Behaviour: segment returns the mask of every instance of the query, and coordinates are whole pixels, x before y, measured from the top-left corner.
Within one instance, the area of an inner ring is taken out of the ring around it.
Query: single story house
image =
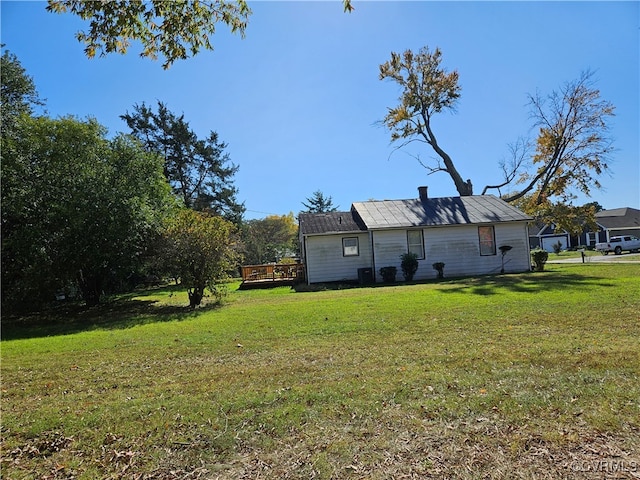
[[[549,224],[533,223],[529,225],[529,239],[531,248],[540,248],[549,252],[554,252],[554,246],[560,243],[561,250],[567,250],[570,245],[570,235],[565,229],[557,229],[555,224]]]
[[[572,245],[580,245],[593,246],[599,242],[608,242],[612,236],[625,235],[631,235],[640,237],[640,210],[626,207],[600,211],[595,214],[598,231],[586,231],[579,237],[573,237],[571,240]]]
[[[531,269],[529,238],[527,224],[532,218],[493,195],[434,198],[427,198],[427,187],[420,187],[418,199],[356,202],[352,204],[350,211],[313,214],[302,212],[299,216],[301,254],[308,283],[343,281],[381,281],[380,268],[390,266],[397,267],[398,279],[402,279],[401,266],[401,254],[414,252],[419,258],[419,267],[414,277],[415,280],[435,278],[437,274],[432,265],[437,262],[445,263],[444,276],[459,276],[498,273],[504,268],[504,272],[523,272]]]
[[[640,210],[632,208],[625,207],[608,210],[603,210],[595,214],[597,230],[592,232],[587,226],[579,236],[571,235],[565,230],[557,229],[554,224],[547,224],[533,223],[529,225],[529,240],[532,249],[538,247],[550,252],[554,252],[554,245],[560,242],[562,249],[585,247],[592,247],[599,242],[608,242],[612,236],[629,235],[640,237]]]

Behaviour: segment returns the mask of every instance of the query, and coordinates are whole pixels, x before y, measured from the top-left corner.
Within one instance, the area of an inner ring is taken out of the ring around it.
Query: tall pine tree
[[[189,126],[183,115],[177,116],[168,110],[165,104],[159,101],[156,113],[144,103],[134,106],[134,111],[121,116],[131,130],[132,135],[139,139],[148,151],[156,153],[164,159],[164,168],[165,174],[174,191],[188,208],[221,216],[235,223],[239,223],[245,210],[244,205],[236,201],[237,189],[233,184],[233,177],[239,167],[230,162],[229,154],[225,152],[227,144],[219,141],[217,133],[213,131],[204,139],[199,139]]]
[[[332,196],[325,197],[323,193],[319,190],[316,191],[312,193],[312,197],[306,199],[308,203],[302,202],[303,206],[307,209],[302,212],[305,213],[322,213],[338,211],[337,210],[338,207],[333,206]]]

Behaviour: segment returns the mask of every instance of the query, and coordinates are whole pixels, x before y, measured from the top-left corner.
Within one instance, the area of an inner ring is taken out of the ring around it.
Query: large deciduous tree
[[[217,24],[221,23],[227,25],[234,33],[239,32],[243,38],[251,11],[245,0],[230,1],[224,0],[202,1],[197,0],[177,1],[155,0],[148,1],[134,0],[99,1],[77,0],[49,0],[47,10],[58,13],[69,12],[90,21],[88,30],[79,32],[76,36],[79,41],[85,44],[85,55],[92,59],[97,53],[104,55],[114,52],[123,54],[127,52],[131,41],[139,41],[143,46],[140,56],[156,59],[160,56],[164,57],[163,68],[168,69],[176,60],[184,59],[196,54],[202,49],[214,50],[209,38],[215,34]]]
[[[3,143],[10,135],[20,115],[32,115],[34,107],[43,105],[43,101],[39,97],[33,79],[28,75],[15,55],[5,50],[0,58],[0,115],[3,139]]]
[[[48,0],[47,11],[61,13],[70,12],[90,22],[88,30],[79,32],[76,36],[79,41],[85,44],[85,53],[88,58],[93,58],[98,53],[102,56],[114,52],[123,54],[127,52],[131,41],[139,41],[143,48],[140,56],[156,59],[160,56],[164,56],[163,68],[167,69],[177,60],[198,54],[201,49],[214,50],[209,38],[215,34],[217,24],[222,23],[228,26],[234,33],[239,32],[243,38],[251,12],[245,0],[182,0],[178,1],[156,0],[145,1],[137,0],[116,0],[106,1],[84,0]],[[343,0],[344,12],[354,11],[351,0]]]
[[[145,104],[135,105],[133,113],[122,116],[131,130],[132,135],[139,139],[148,151],[161,156],[164,162],[165,174],[171,185],[186,207],[219,215],[238,224],[244,212],[244,205],[237,202],[237,191],[232,180],[239,167],[230,162],[229,155],[225,151],[227,145],[219,140],[217,133],[213,131],[204,139],[199,139],[182,115],[178,116],[169,111],[165,104],[159,101],[156,113]]]
[[[492,190],[511,189],[514,193],[502,195],[505,200],[511,202],[521,199],[520,206],[537,217],[536,210],[561,212],[562,208],[550,208],[554,205],[570,206],[576,190],[588,195],[593,188],[600,188],[598,177],[608,169],[608,158],[613,149],[608,122],[614,114],[614,105],[601,98],[591,71],[585,71],[577,80],[568,82],[548,95],[529,95],[529,104],[534,125],[539,128],[535,151],[530,157],[526,140],[512,146],[513,160],[500,164],[505,177],[499,182],[485,187],[482,193]],[[398,105],[388,110],[383,122],[390,131],[392,142],[400,142],[399,149],[414,141],[425,142],[440,156],[436,165],[424,165],[430,173],[447,172],[461,196],[473,195],[473,186],[471,180],[464,181],[454,162],[437,140],[434,127],[435,115],[447,110],[453,110],[460,96],[459,78],[457,72],[448,72],[441,66],[442,54],[438,48],[432,52],[425,46],[416,55],[409,49],[402,54],[392,53],[390,61],[380,65],[380,79],[391,79],[402,87]],[[584,218],[585,211],[572,212],[573,218]]]
[[[21,116],[12,149],[2,159],[2,208],[3,303],[16,305],[20,301],[35,304],[41,297],[52,298],[52,290],[73,284],[78,286],[87,305],[96,305],[111,282],[124,278],[136,268],[147,248],[147,240],[160,230],[164,213],[169,211],[174,200],[163,173],[162,163],[158,157],[147,153],[134,139],[123,135],[106,139],[106,129],[93,120],[81,121],[70,117],[57,119]]]
[[[182,209],[179,213],[171,218],[164,232],[165,244],[164,255],[169,269],[180,278],[182,284],[187,287],[189,296],[190,306],[194,308],[201,304],[206,288],[215,295],[220,292],[219,285],[237,265],[238,256],[237,251],[238,240],[235,226],[230,222],[218,216],[211,216],[202,212],[198,212],[188,209]]]
[[[504,196],[506,201],[511,201],[532,193],[534,203],[540,205],[553,198],[569,201],[572,197],[571,190],[577,190],[588,196],[593,188],[601,188],[598,176],[608,170],[608,159],[613,150],[613,143],[609,133],[609,118],[614,115],[614,106],[609,102],[602,99],[593,79],[594,73],[586,70],[577,80],[565,83],[559,90],[545,96],[538,94],[529,96],[529,104],[531,108],[531,116],[539,130],[535,152],[531,160],[536,171],[521,173],[517,183],[526,185],[518,193]]]
[[[609,135],[609,120],[614,114],[614,106],[609,102],[600,98],[600,91],[594,86],[593,72],[586,71],[576,80],[566,83],[558,90],[546,96],[538,94],[529,96],[531,116],[539,130],[535,151],[530,159],[531,170],[524,169],[526,156],[514,156],[509,171],[505,170],[505,180],[499,185],[485,187],[483,193],[491,189],[499,189],[514,182],[519,187],[517,191],[501,195],[503,199],[513,203],[539,221],[565,230],[577,236],[586,226],[595,230],[595,214],[597,210],[594,205],[574,206],[575,190],[589,196],[592,190],[601,188],[598,177],[609,170],[608,162],[614,146]]]
[[[247,220],[242,227],[242,238],[245,264],[254,265],[280,261],[283,257],[295,254],[297,243],[297,226],[293,213],[281,216],[271,215],[263,219]]]
[[[464,196],[473,194],[473,188],[470,180],[463,180],[452,159],[438,142],[432,124],[432,119],[437,113],[454,110],[462,88],[458,84],[459,76],[456,71],[448,72],[441,66],[442,54],[438,47],[432,52],[424,46],[416,55],[410,49],[401,54],[392,52],[391,59],[380,66],[379,79],[391,79],[400,85],[402,89],[398,105],[389,109],[383,121],[385,125],[391,132],[391,142],[401,141],[400,147],[416,141],[423,142],[430,146],[440,158],[436,166],[426,166],[431,173],[442,171],[449,174],[459,194]]]
[[[537,203],[533,194],[529,194],[515,199],[511,203],[525,212],[529,213],[539,225],[555,225],[555,230],[560,231],[564,230],[573,236],[579,236],[586,228],[592,231],[596,231],[597,227],[595,214],[599,211],[598,209],[597,202],[591,202],[581,206],[572,205],[563,201],[553,201],[547,200],[541,204]]]

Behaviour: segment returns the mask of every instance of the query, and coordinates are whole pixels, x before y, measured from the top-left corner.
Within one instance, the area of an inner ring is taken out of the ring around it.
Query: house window
[[[359,246],[357,237],[342,238],[343,252],[343,256],[359,256]]]
[[[486,256],[487,255],[496,255],[495,235],[495,231],[493,226],[479,226],[478,230],[480,249],[480,255]]]
[[[423,234],[422,230],[408,230],[407,234],[408,252],[416,254],[418,259],[425,259],[424,249],[424,245]]]

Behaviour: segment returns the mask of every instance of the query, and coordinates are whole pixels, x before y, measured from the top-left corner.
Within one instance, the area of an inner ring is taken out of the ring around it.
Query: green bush
[[[394,266],[386,266],[388,267],[384,267],[380,268],[379,272],[381,275],[385,283],[391,283],[395,282],[397,270],[398,269]]]
[[[534,267],[535,271],[543,271],[544,267],[549,255],[547,251],[539,248],[537,248],[531,251],[531,257]]]
[[[413,280],[413,278],[419,266],[418,257],[415,253],[410,252],[401,255],[401,267],[405,281],[409,281]]]

